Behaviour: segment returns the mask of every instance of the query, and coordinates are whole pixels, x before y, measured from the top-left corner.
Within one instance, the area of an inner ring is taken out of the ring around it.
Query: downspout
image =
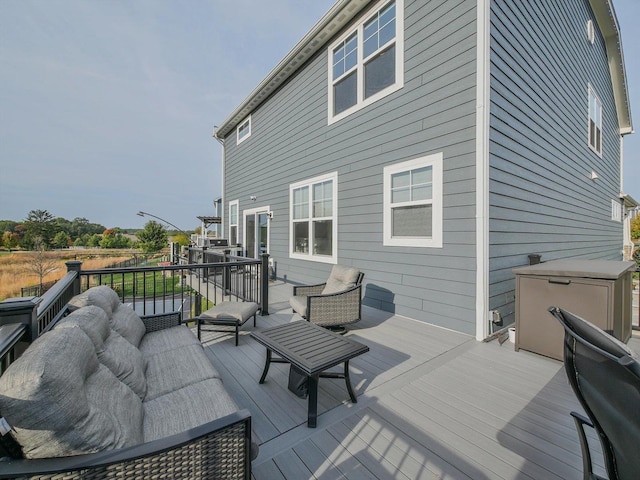
[[[221,210],[220,214],[222,227],[222,238],[229,238],[228,235],[225,235],[225,218],[226,220],[225,211],[226,211],[225,206],[226,199],[225,190],[225,149],[224,140],[217,136],[217,131],[218,127],[214,126],[213,134],[213,138],[218,141],[221,145],[221,198],[222,196],[221,205]]]
[[[480,341],[488,336],[489,294],[489,135],[490,83],[490,0],[477,0],[477,47],[476,72],[476,221],[476,339]]]

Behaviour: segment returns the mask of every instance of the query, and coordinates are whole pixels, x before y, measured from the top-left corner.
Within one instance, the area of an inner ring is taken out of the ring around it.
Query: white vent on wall
[[[594,44],[595,40],[595,29],[594,24],[592,20],[588,20],[587,25],[587,38],[590,44]]]

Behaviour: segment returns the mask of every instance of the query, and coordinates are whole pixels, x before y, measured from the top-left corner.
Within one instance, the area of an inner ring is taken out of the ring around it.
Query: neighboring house
[[[540,254],[544,260],[572,257],[621,260],[623,248],[621,138],[633,131],[618,23],[610,0],[567,0],[535,3],[529,0],[340,0],[214,132],[223,142],[224,232],[231,242],[238,241],[250,257],[267,250],[276,263],[277,276],[291,282],[312,283],[326,279],[332,263],[357,266],[365,272],[364,304],[484,338],[493,332],[493,311],[499,312],[506,325],[514,320],[514,267],[528,264],[528,254]]]

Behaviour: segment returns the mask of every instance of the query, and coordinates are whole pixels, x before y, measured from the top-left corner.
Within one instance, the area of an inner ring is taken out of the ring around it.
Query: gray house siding
[[[514,278],[512,268],[527,264],[527,253],[541,254],[544,260],[573,257],[621,260],[623,223],[611,221],[611,201],[618,198],[620,187],[620,135],[604,42],[600,34],[588,0],[566,0],[559,2],[532,2],[528,0],[494,0],[491,7],[490,181],[490,308],[499,310],[508,322],[513,320],[514,302]],[[588,147],[588,83],[593,85],[603,104],[603,154],[602,159]],[[587,40],[586,25],[590,18],[596,26],[596,40],[592,46]],[[593,170],[600,177],[594,181],[589,177]]]
[[[269,98],[252,113],[252,135],[238,146],[233,131],[225,139],[225,213],[230,201],[239,200],[239,210],[268,205],[274,214],[270,224],[270,254],[277,263],[277,277],[298,283],[315,283],[326,279],[332,265],[289,258],[289,184],[323,174],[338,171],[338,263],[357,266],[365,273],[365,304],[471,334],[475,333],[475,119],[476,3],[472,0],[405,0],[404,88],[331,125],[327,125],[327,54],[324,48]],[[383,247],[383,167],[388,165],[443,151],[443,248]],[[239,234],[242,239],[243,227],[240,223]]]

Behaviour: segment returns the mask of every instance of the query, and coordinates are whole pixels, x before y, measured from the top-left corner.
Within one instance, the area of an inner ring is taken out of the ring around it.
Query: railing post
[[[81,293],[81,284],[80,273],[81,269],[82,261],[72,260],[74,261],[67,261],[66,264],[68,272],[77,272],[76,278],[73,283],[73,296],[77,295]]]
[[[30,343],[34,341],[38,336],[39,331],[37,317],[37,307],[40,301],[40,297],[21,297],[17,298],[10,298],[0,302],[0,325],[12,324],[19,323],[27,326],[27,338]]]
[[[223,267],[222,284],[222,289],[223,293],[230,293],[231,289],[231,274],[230,265],[226,265],[230,260],[229,258],[231,251],[230,249],[225,249],[223,252],[223,263],[226,263]]]
[[[262,262],[260,275],[261,295],[260,294],[261,302],[261,315],[269,315],[268,306],[269,308],[268,287],[268,275],[269,255],[270,254],[266,253],[261,254]]]

